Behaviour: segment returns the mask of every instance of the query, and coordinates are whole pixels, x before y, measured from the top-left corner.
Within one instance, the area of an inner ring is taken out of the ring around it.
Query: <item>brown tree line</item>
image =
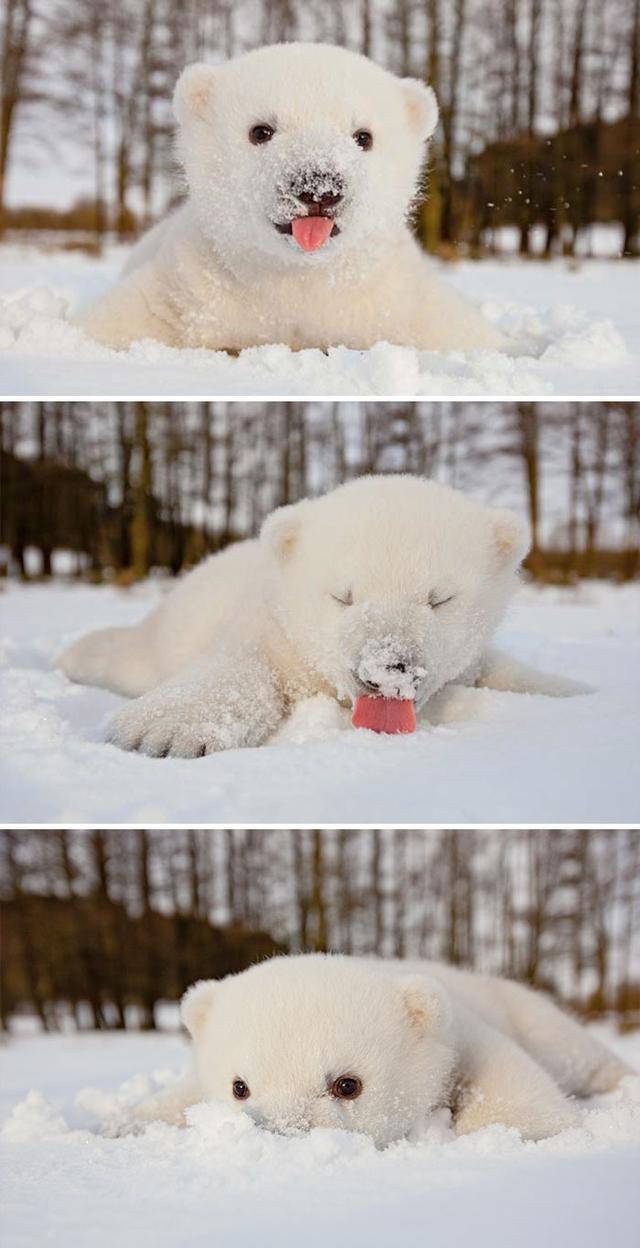
[[[327,41],[363,52],[395,72],[430,81],[440,100],[441,120],[431,156],[430,195],[416,225],[426,247],[447,249],[460,239],[473,248],[492,245],[496,226],[515,226],[522,254],[531,250],[533,225],[543,227],[542,249],[573,252],[583,230],[597,220],[621,223],[624,253],[637,254],[640,201],[640,0],[391,0],[136,0],[1,0],[0,189],[20,162],[25,143],[50,146],[72,165],[84,167],[85,200],[63,216],[43,213],[47,196],[24,197],[41,211],[8,212],[0,190],[0,225],[62,224],[91,231],[99,243],[106,234],[126,239],[151,222],[180,191],[173,169],[171,95],[180,70],[193,59],[218,61],[248,49],[281,40]]]
[[[508,976],[546,990],[587,1018],[611,1014],[627,1027],[640,1024],[640,985],[637,974],[640,939],[640,834],[637,830],[463,831],[373,830],[216,830],[0,832],[0,881],[4,935],[2,1021],[7,1028],[18,1010],[33,1012],[46,1030],[74,1020],[77,1026],[152,1027],[160,1022],[162,1002],[175,1001],[194,978],[224,975],[277,951],[326,951],[414,959],[428,958]]]
[[[638,510],[640,502],[640,403],[505,403],[493,405],[465,403],[227,403],[223,402],[15,403],[0,403],[0,539],[4,544],[4,569],[24,576],[60,570],[60,552],[67,552],[63,569],[99,579],[106,573],[127,580],[145,576],[153,567],[176,573],[231,542],[257,533],[264,517],[275,507],[327,490],[360,474],[402,472],[425,475],[465,490],[487,502],[512,506],[529,518],[533,543],[528,567],[538,577],[564,579],[587,574],[631,578],[638,573]]]

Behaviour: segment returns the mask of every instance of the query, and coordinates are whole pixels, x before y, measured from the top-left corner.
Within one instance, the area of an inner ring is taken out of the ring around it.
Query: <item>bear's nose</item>
[[[304,191],[296,195],[300,202],[309,207],[310,211],[310,215],[319,215],[324,209],[333,207],[342,201],[343,196],[341,192],[324,192]]]
[[[374,695],[412,697],[412,691],[418,692],[425,675],[425,669],[409,659],[401,660],[391,656],[383,658],[364,656],[355,670],[355,675],[364,689]]]
[[[307,208],[309,215],[321,215],[336,207],[342,201],[345,191],[344,178],[335,170],[310,167],[298,169],[288,182],[288,192]]]
[[[385,665],[385,671],[389,673],[398,673],[405,674],[407,670],[407,665],[403,662],[396,663],[389,663]],[[378,691],[380,688],[380,682],[372,680],[368,678],[362,679],[362,682],[365,686],[373,691]]]

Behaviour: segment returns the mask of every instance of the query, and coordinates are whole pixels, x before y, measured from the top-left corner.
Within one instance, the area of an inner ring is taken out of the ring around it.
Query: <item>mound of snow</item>
[[[617,1091],[585,1105],[580,1125],[549,1140],[524,1144],[515,1131],[495,1126],[457,1140],[443,1110],[409,1140],[378,1151],[367,1137],[320,1128],[302,1136],[275,1136],[256,1126],[249,1116],[210,1102],[193,1107],[186,1130],[152,1123],[141,1134],[112,1139],[100,1126],[144,1090],[149,1076],[136,1076],[114,1092],[113,1083],[127,1067],[138,1070],[146,1057],[184,1064],[184,1049],[176,1036],[85,1035],[11,1041],[2,1059],[11,1094],[5,1097],[5,1123],[0,1138],[4,1179],[3,1242],[108,1248],[117,1241],[148,1248],[177,1248],[182,1245],[307,1245],[312,1248],[345,1242],[360,1248],[385,1248],[390,1242],[427,1242],[448,1248],[471,1242],[478,1248],[493,1248],[496,1243],[532,1248],[548,1243],[575,1248],[602,1248],[603,1243],[632,1244],[640,1211],[636,1178],[640,1149],[640,1078],[628,1077]],[[606,1036],[629,1062],[637,1064],[640,1054],[638,1038]],[[81,1077],[98,1080],[99,1088],[76,1092]],[[164,1068],[154,1082],[167,1082]]]
[[[634,292],[639,268],[631,261],[585,261],[580,264],[504,261],[464,262],[445,270],[446,279],[482,306],[484,313],[506,333],[507,351],[422,352],[381,342],[367,352],[341,348],[293,352],[282,343],[252,348],[235,357],[204,349],[174,349],[149,340],[137,342],[127,352],[117,352],[93,342],[68,320],[72,308],[93,297],[118,275],[124,253],[115,249],[99,261],[67,253],[40,253],[34,248],[4,247],[0,303],[0,385],[5,395],[131,395],[167,397],[171,395],[264,396],[432,396],[592,394],[637,394],[640,390],[640,317]]]

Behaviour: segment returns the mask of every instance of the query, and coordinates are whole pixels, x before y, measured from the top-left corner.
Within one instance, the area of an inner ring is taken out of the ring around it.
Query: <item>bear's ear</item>
[[[404,977],[400,984],[403,1006],[410,1025],[415,1034],[422,1037],[428,1032],[440,1033],[449,1029],[450,1013],[444,995],[436,985],[431,983],[422,976]]]
[[[413,129],[423,141],[427,140],[435,131],[438,121],[439,111],[436,97],[433,89],[418,79],[406,78],[402,81],[410,122]]]
[[[180,1009],[181,1020],[195,1041],[200,1034],[210,1010],[213,998],[218,990],[218,983],[214,980],[201,980],[192,985],[182,997]]]
[[[530,545],[530,537],[526,523],[516,513],[509,510],[495,508],[492,513],[493,537],[493,545],[501,564],[509,564],[515,567],[519,564],[528,552]]]
[[[175,116],[179,123],[183,124],[194,116],[204,117],[206,113],[210,102],[215,74],[215,68],[204,63],[194,63],[184,69],[177,82],[173,98],[173,107]]]
[[[262,525],[260,538],[276,555],[280,560],[284,561],[290,557],[293,552],[299,535],[300,519],[300,504],[294,504],[281,507],[269,515]]]

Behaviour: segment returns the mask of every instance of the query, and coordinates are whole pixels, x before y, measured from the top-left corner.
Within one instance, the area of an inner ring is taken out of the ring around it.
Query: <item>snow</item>
[[[106,719],[124,700],[105,691],[75,686],[50,665],[65,644],[92,628],[135,623],[148,612],[164,589],[153,580],[128,590],[60,582],[24,586],[10,583],[0,598],[0,819],[12,823],[238,823],[253,826],[268,823],[392,823],[637,823],[640,806],[637,751],[640,722],[640,586],[588,581],[575,588],[522,585],[497,641],[510,654],[539,668],[581,681],[596,692],[563,700],[484,689],[456,688],[432,701],[427,722],[413,736],[381,736],[351,727],[349,713],[323,697],[300,704],[269,747],[229,751],[194,760],[156,759],[123,752],[103,742]]]
[[[388,635],[381,638],[377,637],[367,638],[362,648],[357,674],[364,683],[372,683],[384,693],[386,687],[389,683],[389,668],[398,661],[397,638]],[[410,700],[414,698],[417,685],[422,677],[426,677],[427,673],[423,667],[415,666],[406,671],[394,670],[393,683],[395,687],[393,694],[385,693],[386,699]]]
[[[488,317],[504,330],[509,340],[508,351],[422,352],[381,342],[367,352],[344,348],[292,352],[282,344],[252,348],[235,357],[202,349],[174,349],[149,340],[136,343],[126,352],[116,352],[90,340],[67,320],[68,312],[98,295],[119,273],[126,251],[113,246],[99,260],[73,251],[45,251],[32,246],[8,244],[0,249],[0,391],[6,396],[197,396],[330,397],[345,396],[511,396],[538,397],[583,395],[630,396],[640,393],[640,316],[637,297],[638,263],[613,259],[522,261],[513,258],[440,265],[447,280],[482,307]]]
[[[186,1130],[155,1123],[138,1136],[108,1139],[99,1128],[118,1106],[139,1098],[153,1084],[165,1083],[187,1065],[187,1044],[176,1034],[84,1033],[10,1038],[1,1053],[2,1074],[0,1155],[3,1171],[2,1221],[6,1248],[36,1243],[104,1248],[120,1242],[143,1248],[177,1248],[215,1243],[248,1248],[258,1242],[283,1248],[303,1242],[311,1248],[349,1242],[355,1248],[386,1248],[390,1242],[428,1243],[443,1248],[491,1248],[498,1243],[533,1248],[546,1244],[591,1248],[632,1243],[639,1216],[640,1078],[629,1076],[616,1092],[584,1104],[581,1124],[550,1140],[524,1144],[516,1132],[495,1126],[456,1140],[442,1111],[415,1139],[378,1151],[365,1136],[319,1129],[298,1138],[273,1135],[254,1125],[248,1116],[211,1103],[194,1107]],[[611,1027],[598,1026],[599,1035],[636,1068],[640,1065],[640,1034],[617,1037]]]

